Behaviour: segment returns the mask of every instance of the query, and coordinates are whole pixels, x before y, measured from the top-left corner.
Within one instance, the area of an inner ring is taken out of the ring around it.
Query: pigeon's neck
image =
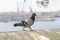
[[[34,23],[35,20],[35,16],[32,16],[29,18],[33,20]]]

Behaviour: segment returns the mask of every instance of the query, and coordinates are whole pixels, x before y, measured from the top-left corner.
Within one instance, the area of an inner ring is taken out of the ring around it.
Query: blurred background
[[[18,22],[18,23],[22,20],[29,19],[29,18],[34,11],[37,15],[36,20],[33,26],[32,25],[32,29],[38,30],[43,29],[59,29],[60,27],[60,23],[59,25],[60,21],[60,0],[0,0],[0,27],[1,25],[0,29],[2,29],[0,31],[10,31],[14,30],[14,31],[22,29],[22,28],[19,27],[15,28],[13,26],[14,23]],[[38,27],[37,28],[37,26],[38,26]]]

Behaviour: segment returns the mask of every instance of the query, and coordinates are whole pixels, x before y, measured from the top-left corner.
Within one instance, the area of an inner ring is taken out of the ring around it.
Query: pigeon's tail
[[[24,26],[20,23],[16,23],[15,22],[14,27],[19,26]]]

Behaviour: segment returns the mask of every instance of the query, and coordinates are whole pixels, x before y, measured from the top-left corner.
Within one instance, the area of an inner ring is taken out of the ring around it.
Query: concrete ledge
[[[60,40],[60,30],[41,30],[37,31],[25,31],[13,32],[3,32],[5,33],[1,32],[0,33],[0,40]]]

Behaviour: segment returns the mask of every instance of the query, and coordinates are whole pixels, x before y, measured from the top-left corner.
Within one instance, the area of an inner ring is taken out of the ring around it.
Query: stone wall
[[[24,31],[12,32],[3,32],[5,33],[1,32],[0,33],[0,40],[60,40],[60,30],[41,30],[37,31]]]

